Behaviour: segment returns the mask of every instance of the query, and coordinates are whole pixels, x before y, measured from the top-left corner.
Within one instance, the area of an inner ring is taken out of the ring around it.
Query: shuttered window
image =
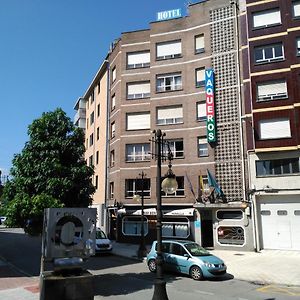
[[[157,124],[159,125],[163,125],[174,124],[183,123],[183,111],[182,106],[178,106],[176,107],[168,107],[158,108],[157,111]]]
[[[262,120],[259,122],[260,138],[261,139],[267,139],[286,138],[291,137],[290,122],[288,118],[282,118],[278,119]]]
[[[268,10],[253,13],[253,27],[255,28],[266,27],[278,24],[281,24],[281,17],[279,8],[274,9]]]
[[[294,2],[293,5],[293,13],[294,17],[300,17],[300,1],[296,1],[298,2]]]
[[[195,36],[195,52],[196,54],[204,52],[204,35],[203,34]]]
[[[136,83],[128,83],[127,86],[127,99],[132,99],[145,98],[150,97],[150,82],[140,82]]]
[[[288,96],[287,89],[287,84],[285,80],[280,80],[278,81],[270,81],[257,83],[257,101],[265,101],[279,99],[285,98]]]
[[[206,112],[206,103],[204,102],[199,102],[201,103],[197,103],[197,120],[200,121],[205,121],[207,119]]]
[[[114,94],[111,99],[111,109],[112,111],[115,107],[116,103],[116,98],[115,94]]]
[[[112,81],[113,83],[116,79],[116,68],[115,66],[112,70]]]
[[[199,68],[195,70],[196,82],[196,87],[204,86],[205,84],[205,68]]]
[[[150,51],[145,51],[147,52],[136,52],[128,53],[127,56],[127,68],[130,69],[140,68],[149,67],[150,65]]]
[[[127,116],[127,130],[135,130],[146,129],[150,129],[150,113],[148,112],[143,112],[141,113],[128,113]]]
[[[156,59],[159,60],[175,58],[181,57],[182,51],[181,45],[181,41],[170,41],[172,42],[157,43],[156,48],[157,53],[156,54]]]

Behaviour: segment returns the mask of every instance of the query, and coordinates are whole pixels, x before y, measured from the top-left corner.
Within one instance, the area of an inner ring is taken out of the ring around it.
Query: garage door
[[[263,196],[259,198],[259,209],[258,213],[260,216],[260,221],[262,237],[261,236],[263,249],[273,249],[296,250],[300,250],[300,196]]]

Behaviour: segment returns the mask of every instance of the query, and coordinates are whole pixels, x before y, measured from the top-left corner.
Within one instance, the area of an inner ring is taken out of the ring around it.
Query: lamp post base
[[[154,284],[154,292],[152,300],[168,300],[168,298],[166,288],[166,282],[163,280],[159,279],[155,279]]]

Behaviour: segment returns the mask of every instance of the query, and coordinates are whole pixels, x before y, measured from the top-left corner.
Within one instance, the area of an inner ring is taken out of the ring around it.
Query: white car
[[[106,235],[101,229],[97,229],[96,232],[96,241],[95,252],[98,253],[108,253],[112,251],[112,242],[108,239]]]
[[[4,216],[0,216],[0,225],[5,223],[6,219],[6,217]]]

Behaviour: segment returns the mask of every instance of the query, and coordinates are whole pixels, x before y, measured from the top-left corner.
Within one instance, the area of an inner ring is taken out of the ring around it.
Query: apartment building
[[[299,169],[300,139],[300,93],[300,1],[285,0],[269,1],[247,0],[247,9],[243,19],[243,28],[248,28],[242,35],[243,78],[245,102],[245,114],[243,118],[243,126],[246,132],[248,152],[250,197],[253,203],[253,212],[255,224],[255,233],[256,249],[277,249],[300,250],[300,173]]]
[[[170,19],[151,22],[148,29],[122,33],[121,37],[115,42],[107,58],[109,63],[108,118],[109,133],[107,198],[108,220],[107,230],[110,237],[122,242],[139,242],[141,223],[141,204],[133,201],[133,195],[143,192],[145,207],[144,229],[146,241],[150,242],[156,238],[156,162],[153,156],[153,130],[161,129],[173,153],[172,168],[178,183],[178,188],[175,194],[162,196],[163,221],[162,232],[164,238],[175,238],[195,240],[204,246],[222,249],[232,248],[245,250],[254,248],[252,218],[246,191],[247,185],[245,180],[247,169],[241,115],[244,115],[241,94],[238,27],[241,9],[244,3],[226,0],[206,0],[189,5],[187,16],[180,16],[176,7],[173,11],[157,14],[161,16],[176,16]],[[210,185],[213,179],[222,188],[222,197],[211,197],[215,193]],[[167,173],[167,161],[162,163],[162,174]],[[215,122],[208,128],[207,119],[210,113],[209,121]],[[88,146],[91,141],[87,132]],[[140,178],[142,173],[146,174],[144,179]],[[213,136],[207,134],[212,131]]]

